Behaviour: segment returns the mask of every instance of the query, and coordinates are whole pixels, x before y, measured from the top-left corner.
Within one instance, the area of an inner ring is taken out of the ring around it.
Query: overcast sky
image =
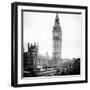
[[[24,24],[23,32],[24,38],[23,38],[25,50],[26,50],[28,41],[29,43],[33,43],[35,42],[39,44],[39,53],[42,55],[46,55],[47,51],[50,57],[51,55],[52,57],[53,48],[52,50],[53,46],[52,32],[55,20],[56,14],[57,13],[47,13],[31,12],[24,12],[24,19],[23,26]],[[61,25],[62,31],[62,58],[70,58],[81,57],[81,15],[77,14],[79,15],[73,14],[60,14],[59,12],[60,27]]]

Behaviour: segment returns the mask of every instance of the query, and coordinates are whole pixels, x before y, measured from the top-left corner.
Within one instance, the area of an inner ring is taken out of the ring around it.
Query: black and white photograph
[[[16,27],[18,35],[17,38],[17,58],[18,58],[16,63],[17,67],[16,73],[15,81],[17,78],[17,83],[22,85],[33,85],[37,83],[40,84],[44,84],[44,83],[48,85],[48,83],[61,83],[61,84],[65,82],[67,83],[74,82],[82,82],[86,81],[87,69],[86,68],[87,50],[86,52],[87,39],[86,35],[87,30],[86,19],[87,19],[86,15],[87,15],[86,11],[86,7],[72,6],[63,6],[63,5],[55,7],[54,5],[41,4],[41,6],[38,4],[33,4],[21,3],[23,4],[18,3],[14,3],[13,8],[15,4],[16,6],[16,7],[18,19],[16,18],[17,21],[15,21],[14,22],[15,18],[14,16],[13,22],[17,23]]]
[[[23,67],[22,71],[23,77],[45,76],[49,76],[66,75],[80,75],[80,68],[81,50],[81,15],[79,14],[68,14],[61,12],[63,13],[50,13],[34,12],[30,12],[24,11],[23,14],[23,51]]]

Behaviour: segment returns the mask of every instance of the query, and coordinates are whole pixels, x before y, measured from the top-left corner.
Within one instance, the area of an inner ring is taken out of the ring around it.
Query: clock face
[[[54,32],[54,36],[58,36],[58,32]]]

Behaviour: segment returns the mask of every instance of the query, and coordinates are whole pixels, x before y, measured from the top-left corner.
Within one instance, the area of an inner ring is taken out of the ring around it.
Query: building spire
[[[58,13],[56,13],[56,19],[59,19]]]
[[[29,51],[29,42],[28,44],[28,53]]]
[[[56,15],[55,21],[58,25],[59,23],[59,17],[57,12]]]

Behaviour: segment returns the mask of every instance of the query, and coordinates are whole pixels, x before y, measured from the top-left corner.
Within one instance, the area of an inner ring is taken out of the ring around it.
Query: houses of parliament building
[[[41,58],[38,53],[38,45],[35,43],[30,45],[28,42],[28,47],[26,48],[28,48],[27,52],[24,52],[24,57],[23,62],[24,72],[26,70],[30,70],[28,71],[37,69],[38,66],[43,67],[57,67],[58,66],[60,61],[61,61],[61,55],[62,41],[62,33],[60,24],[59,19],[58,12],[56,15],[54,26],[52,32],[53,36],[52,34],[53,38],[52,36],[53,43],[53,47],[52,45],[53,49],[53,53],[52,51],[53,55],[51,60],[48,59],[50,58],[44,58],[46,57]]]
[[[59,20],[58,12],[56,15],[56,16],[53,29],[52,32],[53,47],[52,58],[50,58],[49,59],[48,54],[45,56],[39,55],[38,48],[39,47],[38,44],[34,43],[35,44],[29,44],[29,42],[27,48],[29,49],[25,52],[24,50],[23,53],[23,75],[24,77],[41,76],[41,75],[45,76],[46,74],[46,76],[50,75],[48,76],[53,75],[75,75],[73,74],[77,75],[75,74],[79,75],[80,73],[80,58],[73,58],[72,60],[68,59],[62,59],[61,55],[62,53],[62,32]]]

